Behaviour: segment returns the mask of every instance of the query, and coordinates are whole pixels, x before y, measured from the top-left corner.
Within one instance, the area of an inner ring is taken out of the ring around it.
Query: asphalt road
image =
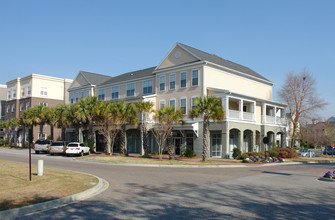
[[[37,155],[32,153],[32,163],[37,164],[37,159],[44,159],[44,166],[56,168],[89,173],[103,178],[109,182],[110,186],[106,191],[90,199],[47,211],[31,214],[18,219],[167,219],[335,219],[335,211],[334,198],[335,182],[327,182],[316,180],[327,171],[335,169],[334,164],[315,164],[268,166],[250,166],[242,168],[171,168],[153,167],[123,166],[112,164],[87,162],[59,156]],[[28,163],[28,150],[20,150],[0,149],[0,159]]]

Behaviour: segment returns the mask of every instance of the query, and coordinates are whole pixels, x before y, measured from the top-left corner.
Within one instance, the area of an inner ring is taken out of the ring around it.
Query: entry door
[[[221,157],[221,149],[222,145],[221,140],[221,133],[212,133],[211,136],[211,156],[214,157],[218,158]]]
[[[180,155],[181,151],[181,138],[174,138],[174,143],[175,155]]]
[[[230,135],[230,140],[229,138],[230,145],[229,143],[230,149],[230,158],[231,158],[233,154],[234,144],[235,146],[234,141],[234,135]]]
[[[131,132],[128,136],[127,141],[127,151],[130,153],[138,153],[136,149],[136,134],[132,133]]]

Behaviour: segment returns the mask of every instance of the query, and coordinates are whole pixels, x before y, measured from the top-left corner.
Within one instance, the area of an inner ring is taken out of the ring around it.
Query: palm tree
[[[202,117],[203,119],[203,147],[202,160],[204,161],[209,158],[210,147],[209,143],[210,139],[209,124],[211,119],[215,122],[218,120],[223,120],[224,114],[224,108],[223,108],[221,100],[219,98],[212,96],[208,96],[210,97],[200,97],[196,98],[194,102],[195,106],[190,112],[190,116],[192,119],[198,117]]]
[[[173,143],[172,142],[173,137],[172,133],[173,125],[176,124],[183,123],[183,113],[182,109],[175,110],[175,108],[173,107],[164,107],[159,110],[155,111],[155,115],[154,118],[157,123],[153,130],[154,135],[157,143],[159,147],[159,151],[160,159],[162,159],[162,153],[164,148],[166,144],[167,141],[168,143],[168,147],[169,159],[174,159]]]
[[[30,111],[30,116],[35,118],[35,121],[37,125],[39,125],[40,130],[40,134],[38,138],[41,139],[43,136],[43,132],[44,124],[46,124],[47,123],[46,110],[47,107],[43,105],[37,105],[39,106],[32,107]]]
[[[69,127],[71,123],[68,123],[67,119],[66,121],[66,114],[69,107],[70,106],[63,104],[59,104],[61,105],[57,105],[55,109],[55,114],[57,119],[56,122],[56,127],[61,129],[61,140],[64,141],[65,141],[65,131],[66,127]]]
[[[58,115],[56,113],[56,108],[54,107],[46,107],[44,114],[45,114],[46,120],[47,122],[50,126],[50,138],[53,142],[54,140],[54,129],[58,121]]]
[[[77,117],[77,112],[79,107],[78,103],[74,103],[76,104],[71,104],[67,106],[65,113],[65,117],[64,124],[69,125],[73,127],[74,127],[75,135],[75,140],[71,140],[74,141],[78,141],[79,128],[83,126],[83,122]]]
[[[132,103],[127,103],[123,101],[119,101],[117,104],[118,108],[118,122],[120,125],[121,146],[121,154],[127,155],[126,142],[126,125],[129,124],[137,124],[138,119],[135,105]]]
[[[97,114],[98,129],[99,133],[103,135],[105,137],[106,141],[105,152],[110,155],[113,154],[113,148],[115,141],[116,135],[117,135],[119,130],[120,130],[118,122],[118,107],[116,103],[114,102],[102,102],[99,107],[100,110],[98,116]]]
[[[97,115],[99,110],[98,105],[99,107],[99,102],[103,102],[102,101],[97,99],[97,97],[88,97],[85,99],[80,99],[80,101],[78,103],[78,108],[76,113],[76,117],[81,120],[84,124],[84,125],[88,126],[88,140],[91,144],[93,141],[93,128],[94,120]]]
[[[141,113],[142,119],[141,128],[143,145],[144,153],[144,157],[149,157],[148,146],[148,138],[147,123],[147,119],[146,114],[151,112],[152,108],[154,104],[151,102],[146,102],[143,101],[135,103],[136,107],[138,113]]]

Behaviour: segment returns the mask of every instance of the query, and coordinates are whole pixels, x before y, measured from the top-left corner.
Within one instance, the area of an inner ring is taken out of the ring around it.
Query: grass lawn
[[[48,168],[44,167],[43,176],[37,176],[37,166],[32,165],[32,181],[29,181],[29,164],[18,163],[0,160],[0,211],[29,205],[55,199],[64,197],[81,192],[94,186],[99,182],[97,178],[84,174],[67,171]]]

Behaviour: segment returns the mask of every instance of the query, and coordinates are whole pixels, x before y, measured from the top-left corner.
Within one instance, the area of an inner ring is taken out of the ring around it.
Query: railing
[[[235,110],[229,110],[229,118],[232,119],[240,119],[240,112]]]
[[[243,120],[253,121],[254,119],[254,113],[250,112],[243,112]]]
[[[266,123],[273,124],[275,123],[275,117],[266,115]]]
[[[276,123],[279,124],[286,124],[286,122],[285,118],[283,118],[277,117],[276,119]]]

